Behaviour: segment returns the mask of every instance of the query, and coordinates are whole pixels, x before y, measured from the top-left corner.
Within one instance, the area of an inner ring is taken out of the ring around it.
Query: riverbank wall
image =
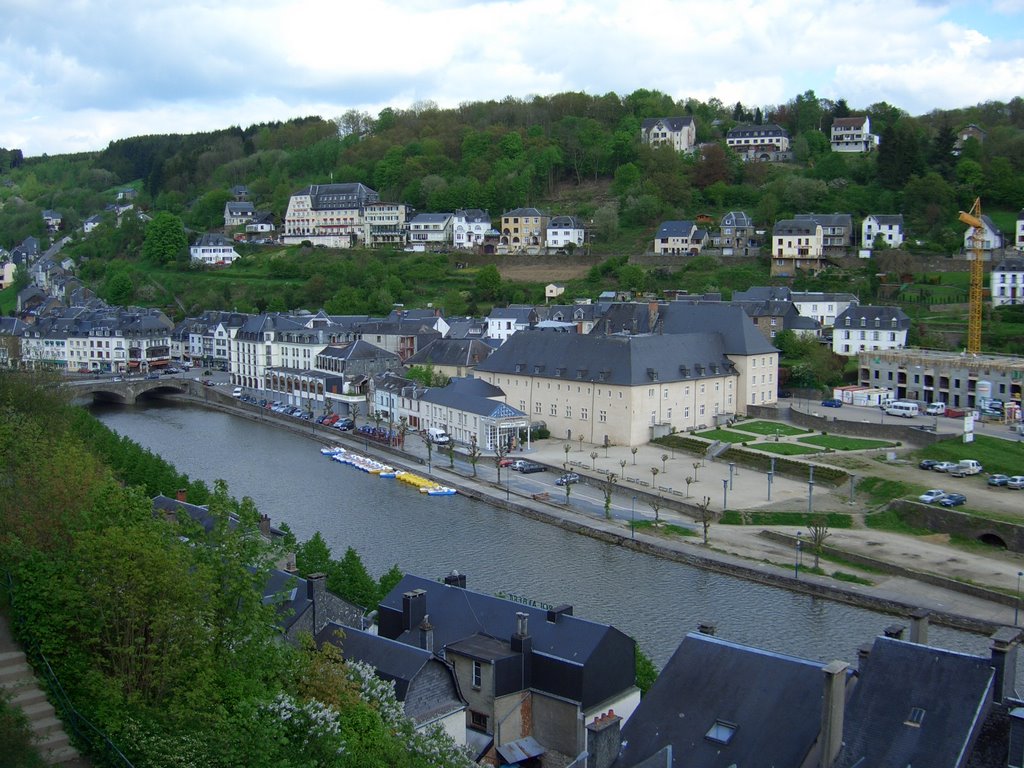
[[[467,497],[505,511],[560,527],[565,530],[653,556],[763,584],[898,616],[909,616],[922,607],[913,603],[871,594],[867,585],[834,583],[827,577],[807,574],[795,579],[788,569],[769,562],[751,562],[715,549],[713,541],[707,548],[701,542],[666,538],[633,531],[612,520],[586,516],[560,503],[553,497],[525,496],[500,485],[467,475],[436,462],[432,466],[432,476]],[[196,386],[187,394],[172,399],[217,409],[243,418],[267,423],[307,438],[319,445],[336,444],[386,461],[397,468],[422,473],[425,461],[400,449],[361,438],[358,433],[344,432],[241,404],[220,388]],[[999,625],[960,614],[930,609],[932,623],[989,635]],[[976,587],[949,580],[941,584],[921,578],[924,582],[977,597]],[[985,594],[984,599],[1006,605],[1007,596],[994,592],[992,598]],[[858,556],[836,549],[834,555],[855,563]],[[864,563],[883,571],[884,563]],[[918,578],[908,572],[907,578]]]

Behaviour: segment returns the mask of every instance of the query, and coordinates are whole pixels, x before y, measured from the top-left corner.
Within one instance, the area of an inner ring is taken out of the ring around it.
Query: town
[[[679,546],[709,550],[709,529],[761,516],[780,550],[797,552],[794,579],[811,572],[818,594],[839,600],[849,573],[819,568],[819,560],[858,558],[853,583],[869,587],[872,568],[896,569],[895,562],[838,546],[840,522],[869,531],[875,511],[898,520],[896,536],[922,530],[942,538],[951,562],[960,542],[997,572],[980,583],[951,563],[933,571],[896,571],[1002,609],[999,620],[922,609],[902,614],[854,660],[806,659],[735,642],[708,625],[691,628],[654,680],[641,691],[636,642],[620,629],[576,614],[572,606],[474,591],[471,572],[403,574],[377,601],[363,605],[328,591],[325,573],[300,568],[288,530],[235,513],[228,527],[247,532],[271,553],[257,599],[274,610],[276,638],[373,668],[419,734],[462,749],[449,763],[571,768],[774,765],[832,768],[867,766],[1021,766],[1024,707],[1016,692],[1022,537],[1014,492],[1024,488],[1024,360],[1011,330],[998,352],[982,345],[987,324],[1014,323],[1004,310],[1024,303],[1024,209],[1006,233],[981,207],[980,196],[941,229],[955,228],[955,253],[908,256],[920,244],[896,206],[849,213],[816,213],[813,206],[768,218],[759,206],[713,206],[722,213],[649,220],[640,252],[626,259],[643,283],[581,295],[571,280],[541,281],[544,299],[508,303],[480,290],[487,312],[451,311],[438,301],[388,301],[386,311],[348,314],[319,306],[273,308],[226,303],[200,307],[114,299],[140,298],[138,286],[97,270],[89,240],[137,228],[141,257],[227,283],[257,259],[439,256],[455,272],[502,281],[494,263],[571,264],[601,251],[600,211],[522,206],[421,211],[354,179],[335,183],[333,178],[272,197],[242,184],[218,188],[211,199],[217,225],[190,231],[137,185],[114,184],[102,212],[42,210],[42,231],[0,248],[3,282],[14,298],[11,314],[0,319],[0,366],[5,376],[45,374],[79,400],[130,403],[179,397],[309,434],[329,453],[376,457],[364,471],[440,471],[447,489],[499,504],[502,498],[591,526],[607,521],[620,545],[665,554],[671,535],[695,537]],[[642,118],[634,151],[708,165],[725,153],[742,170],[784,167],[807,156],[783,125],[742,113],[715,143],[697,140],[707,129],[691,115]],[[938,346],[929,346],[902,296],[915,271],[965,276]],[[818,157],[874,158],[895,133],[872,134],[871,115],[851,115],[845,107],[834,112]],[[702,260],[721,271],[738,262],[760,270],[764,281],[698,289],[654,287],[655,273]],[[153,518],[200,538],[218,531],[218,515],[182,491],[152,498]],[[961,620],[981,628],[992,638],[988,656],[929,645],[930,625]],[[978,153],[987,131],[970,122],[949,135],[949,156]],[[31,670],[15,655],[7,675],[23,700],[39,703]],[[843,276],[876,269],[880,289],[866,302]],[[54,762],[78,757],[67,737],[52,736]],[[835,381],[812,371],[808,361],[823,354],[839,373]],[[801,287],[806,280],[840,274],[833,289]],[[600,490],[588,521],[584,488]],[[493,466],[495,482],[477,472],[480,459]],[[653,511],[637,527],[637,499]],[[514,470],[544,476],[511,484]]]

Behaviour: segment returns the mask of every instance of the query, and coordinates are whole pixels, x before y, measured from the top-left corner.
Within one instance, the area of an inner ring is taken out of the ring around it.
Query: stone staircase
[[[35,744],[46,763],[64,768],[87,768],[88,764],[71,744],[62,724],[38,683],[24,653],[18,649],[12,639],[4,617],[0,615],[0,689],[9,696],[11,705],[20,709],[25,714],[35,739]]]

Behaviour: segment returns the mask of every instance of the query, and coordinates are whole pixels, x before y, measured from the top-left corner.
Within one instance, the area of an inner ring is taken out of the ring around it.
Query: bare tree
[[[660,471],[657,467],[652,467],[650,471],[651,471],[652,477],[651,485],[652,489],[657,489],[656,478]]]
[[[598,456],[598,452],[593,450],[590,454],[590,458],[592,459],[592,469],[596,469],[596,459]]]
[[[482,454],[482,452],[477,442],[476,434],[471,437],[471,438],[468,456],[473,472],[473,477],[477,477],[477,464]]]
[[[665,472],[667,471],[667,466],[666,468],[667,461],[669,458],[668,454],[662,454],[661,459],[663,463],[662,471]]]
[[[565,497],[565,503],[568,507],[571,491],[571,482],[566,481],[564,485]]]
[[[711,499],[706,495],[698,506],[698,511],[697,520],[701,523],[703,530],[703,542],[705,546],[708,544],[709,530],[711,523],[714,521],[715,515],[714,511],[710,509]]]
[[[647,499],[647,503],[651,508],[655,515],[655,525],[656,527],[660,526],[660,510],[663,504],[663,500],[661,496],[657,495],[653,495]]]
[[[563,463],[563,470],[567,471],[568,460],[568,456],[571,450],[571,446],[568,442],[563,445],[563,450],[565,454],[565,460]]]
[[[510,451],[509,444],[501,442],[500,438],[495,446],[495,454],[494,459],[497,472],[497,481],[500,486],[501,480],[501,473],[502,463]]]
[[[611,520],[611,504],[613,493],[618,481],[617,475],[613,473],[609,473],[606,478],[601,484],[601,489],[604,496],[604,509],[606,518]]]
[[[819,568],[820,556],[823,550],[826,539],[831,535],[828,526],[828,519],[826,515],[816,515],[809,524],[808,529],[809,540],[814,554],[814,569]]]
[[[399,418],[398,432],[399,446],[404,449],[406,437],[410,429],[406,415]]]
[[[693,462],[692,466],[694,470],[693,481],[696,482],[698,481],[698,471],[701,466],[701,462]]]
[[[685,479],[686,487],[686,498],[688,498],[690,494],[690,486],[693,481],[693,477],[688,475]]]
[[[633,465],[636,465],[636,455],[638,451],[638,447],[633,447],[631,449],[630,448],[633,459]]]
[[[449,441],[445,449],[445,453],[446,453],[449,459],[449,465],[450,469],[454,469],[455,463],[454,464],[455,450],[455,442],[449,438]]]

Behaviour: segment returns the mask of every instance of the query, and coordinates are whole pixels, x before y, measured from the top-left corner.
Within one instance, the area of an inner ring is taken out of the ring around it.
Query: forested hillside
[[[961,233],[954,214],[979,194],[1003,228],[1024,202],[1024,98],[913,117],[886,103],[853,106],[804,93],[781,105],[763,108],[690,100],[680,103],[657,91],[639,90],[626,96],[571,93],[465,104],[449,110],[424,102],[405,110],[386,109],[376,116],[351,111],[334,120],[314,117],[192,135],[144,136],[117,140],[100,153],[24,159],[16,152],[0,151],[0,244],[9,248],[29,234],[43,235],[40,211],[55,208],[65,216],[64,230],[75,231],[85,217],[101,211],[119,185],[136,184],[145,209],[172,212],[197,232],[221,226],[223,207],[231,185],[247,184],[257,207],[283,216],[289,195],[305,184],[357,180],[377,189],[385,200],[406,202],[420,210],[486,209],[493,215],[521,205],[544,206],[593,221],[597,244],[636,248],[660,219],[744,208],[763,226],[799,211],[824,211],[904,213],[914,240],[943,253],[957,247]],[[737,123],[776,122],[791,133],[796,162],[782,164],[742,163],[724,144],[725,133]],[[684,157],[666,149],[651,150],[639,143],[640,121],[648,116],[693,115],[704,152]],[[828,138],[832,119],[852,114],[869,114],[873,132],[882,136],[879,151],[867,157],[831,153]],[[952,153],[957,129],[974,122],[986,131],[984,142],[969,140],[960,155]],[[621,232],[635,235],[621,242]]]

